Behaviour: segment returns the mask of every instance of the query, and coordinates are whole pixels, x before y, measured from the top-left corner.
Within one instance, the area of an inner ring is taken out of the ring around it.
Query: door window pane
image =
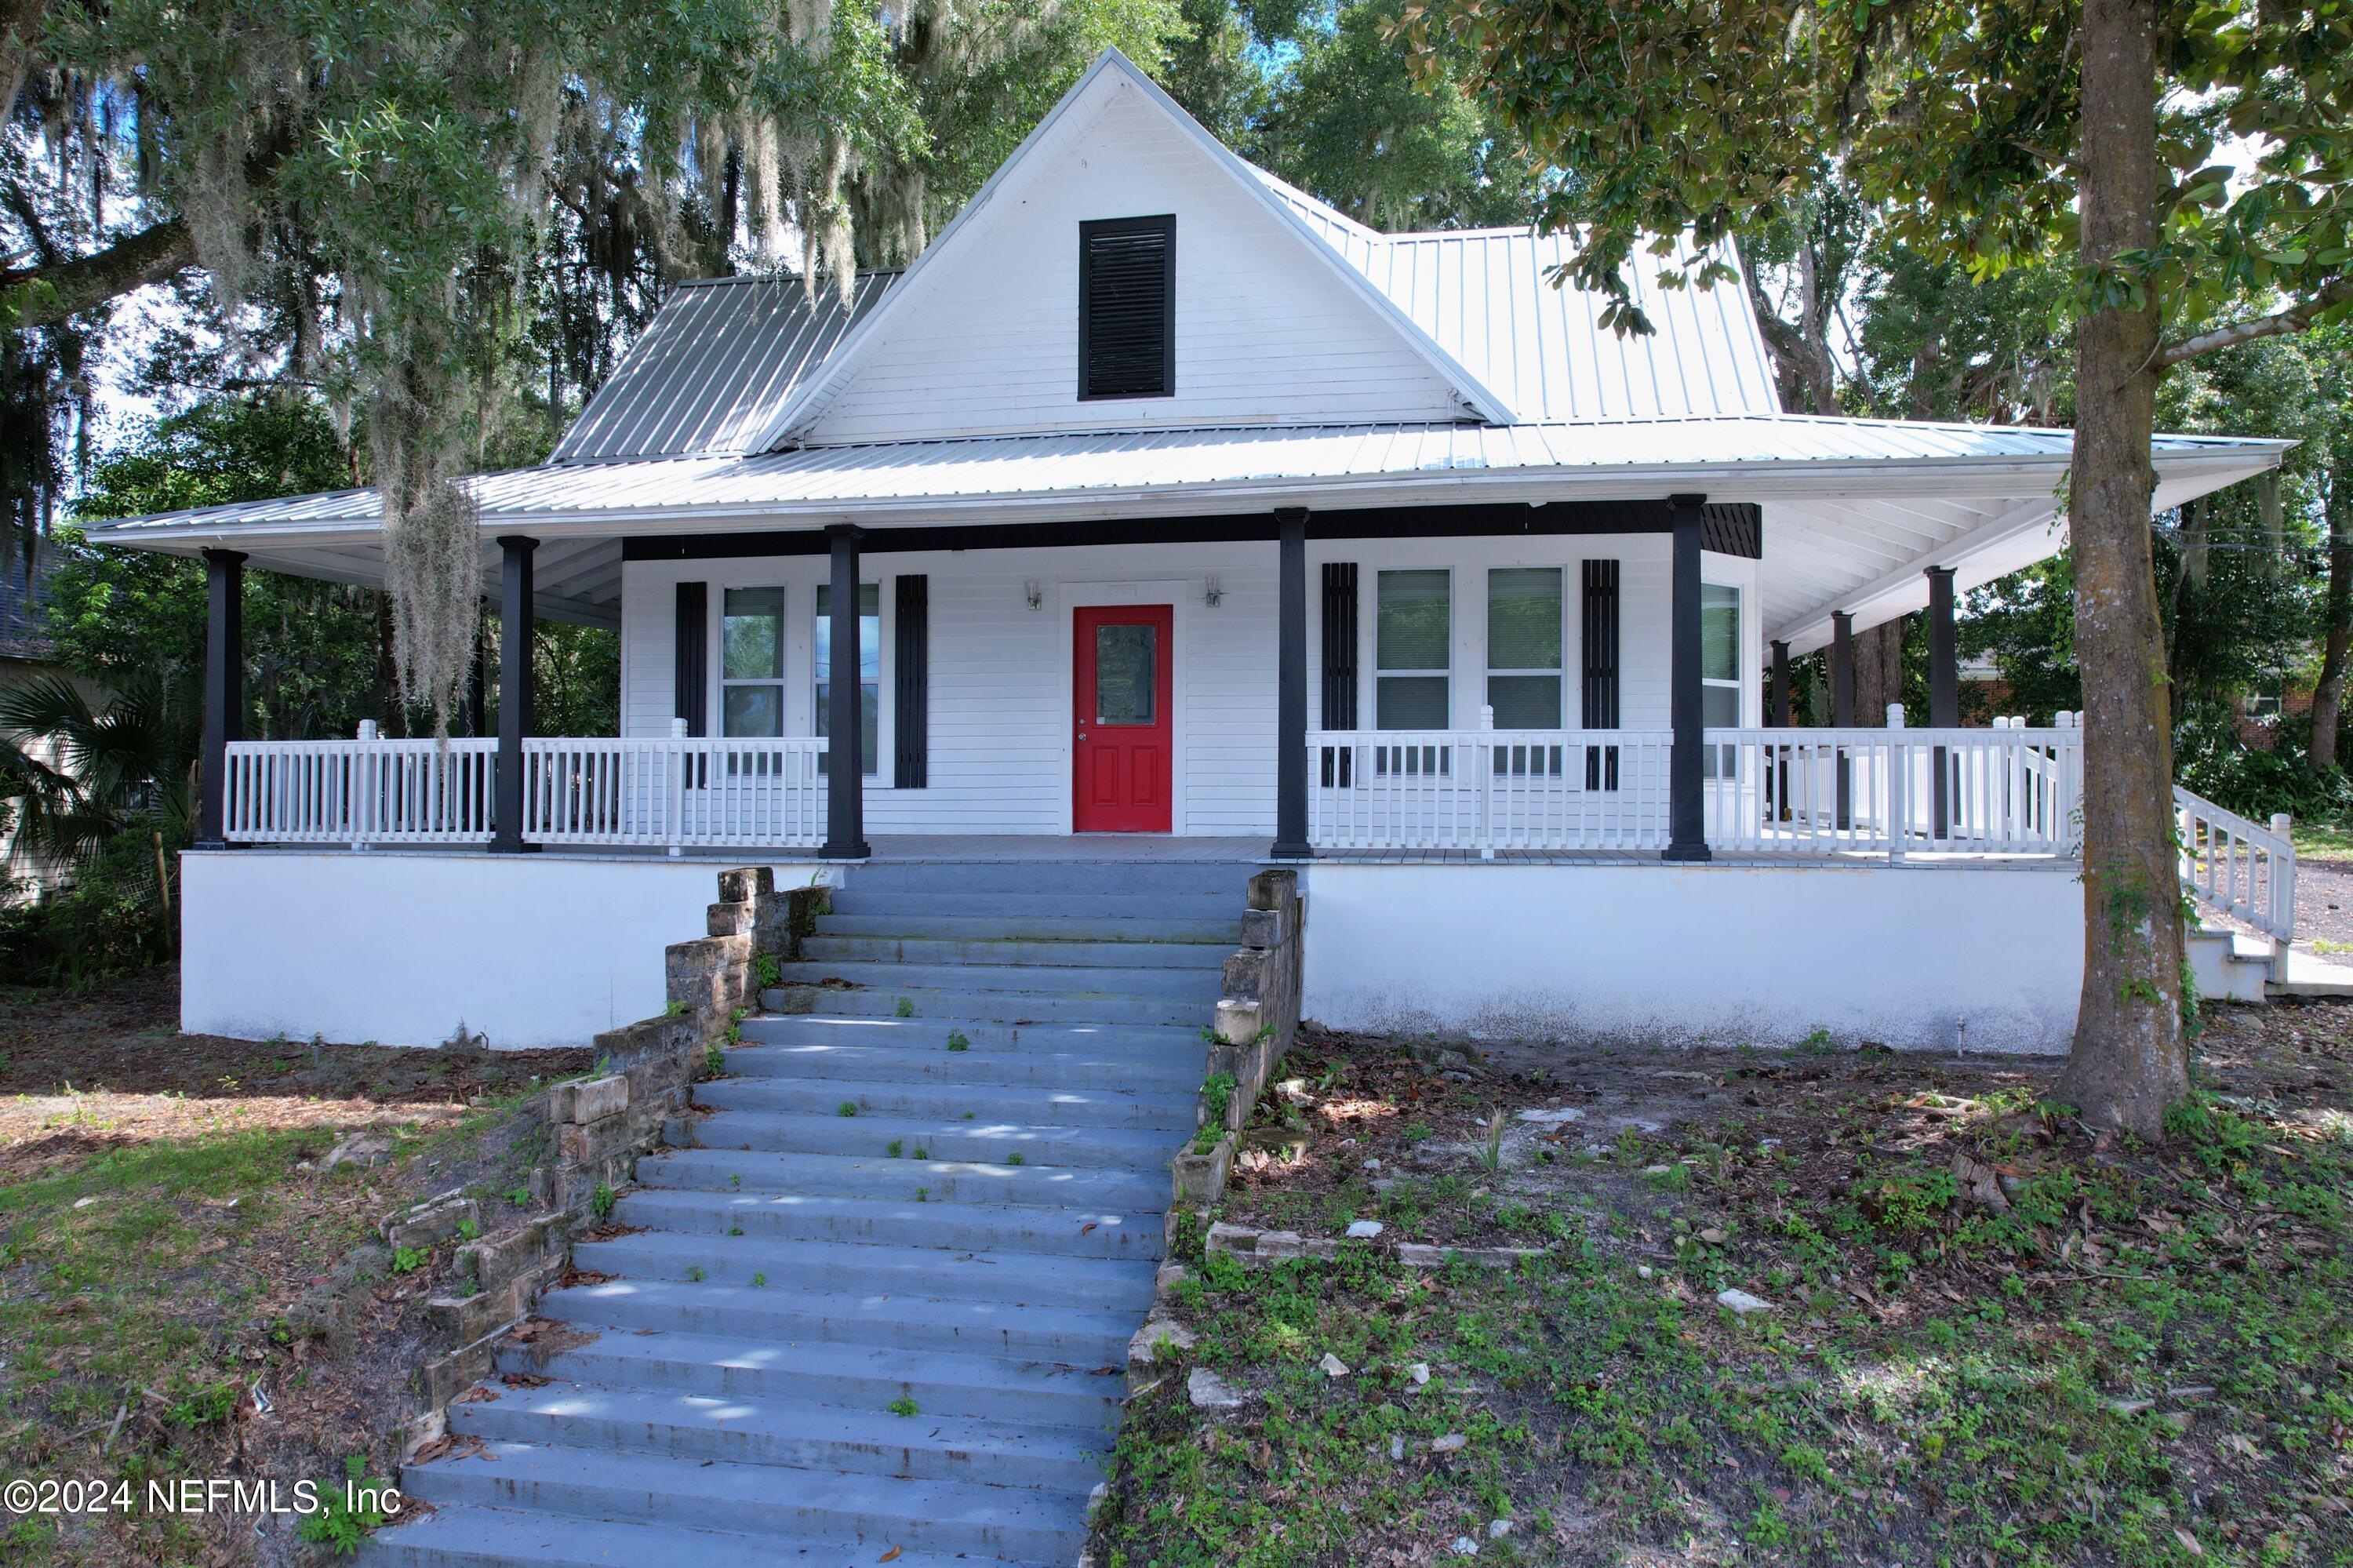
[[[1098,725],[1149,726],[1156,722],[1156,628],[1150,625],[1098,625],[1095,655],[1095,721]]]
[[[1377,677],[1376,722],[1380,728],[1445,729],[1450,720],[1451,633],[1451,573],[1445,569],[1383,570],[1377,577],[1376,652]]]
[[[1487,641],[1487,702],[1493,709],[1496,726],[1504,729],[1555,728],[1561,726],[1564,606],[1563,572],[1559,567],[1496,568],[1489,572]]]
[[[871,776],[879,773],[880,584],[860,584],[858,654],[861,689],[860,759],[862,772]],[[815,656],[815,735],[826,737],[829,733],[831,652],[830,584],[820,583],[816,588]],[[830,758],[820,758],[821,773]]]
[[[786,592],[780,588],[728,588],[723,595],[722,629],[723,735],[729,736],[752,737],[776,736],[783,733],[783,623]]]

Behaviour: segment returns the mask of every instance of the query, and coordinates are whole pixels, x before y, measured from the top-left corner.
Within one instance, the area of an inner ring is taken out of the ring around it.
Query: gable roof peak
[[[1301,193],[1270,188],[1268,176],[1225,146],[1117,47],[1106,47],[998,168],[906,270],[880,306],[858,323],[819,372],[794,390],[753,443],[754,450],[772,450],[795,444],[893,330],[894,323],[913,311],[978,230],[991,222],[997,197],[1063,122],[1091,104],[1099,110],[1108,102],[1106,94],[1131,90],[1157,112],[1247,196],[1264,209],[1324,267],[1335,284],[1361,301],[1448,385],[1469,414],[1488,424],[1512,424],[1517,419],[1510,405],[1481,381],[1324,238],[1319,221],[1294,204],[1306,202],[1343,225],[1354,222]]]

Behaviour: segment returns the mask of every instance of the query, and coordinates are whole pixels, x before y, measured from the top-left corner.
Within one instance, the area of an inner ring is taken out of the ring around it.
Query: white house
[[[797,279],[733,278],[681,287],[544,466],[474,480],[500,612],[618,627],[623,647],[619,736],[533,737],[527,661],[502,669],[498,737],[249,743],[237,738],[237,576],[243,567],[378,583],[379,501],[362,490],[135,519],[93,529],[96,539],[206,557],[216,603],[204,840],[185,862],[184,1022],[190,1029],[430,1043],[462,1022],[504,1044],[575,1041],[659,1007],[659,945],[698,932],[713,856],[855,880],[870,858],[1221,854],[1305,863],[1308,1014],[1333,1024],[1791,1041],[1819,1027],[1898,1043],[2057,1048],[2073,1026],[2084,932],[2073,858],[2076,729],[1957,728],[1952,597],[2058,550],[2068,431],[1789,416],[1742,290],[1639,289],[1657,334],[1621,338],[1596,327],[1602,302],[1550,281],[1569,244],[1522,229],[1377,235],[1238,159],[1122,57],[1096,63],[913,266],[809,296]],[[1929,728],[1793,729],[1763,706],[1766,665],[1926,607],[1936,663]],[[2168,435],[2156,443],[2159,507],[2273,468],[2285,443]],[[855,616],[858,680],[829,679]]]

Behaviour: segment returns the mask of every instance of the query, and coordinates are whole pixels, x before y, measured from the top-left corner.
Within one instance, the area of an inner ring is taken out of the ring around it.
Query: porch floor
[[[873,861],[897,863],[983,863],[993,862],[1272,863],[1269,837],[1144,834],[899,834],[869,835]],[[1366,848],[1319,850],[1314,859],[1333,863],[1599,866],[1665,866],[1656,849],[1567,851],[1498,848],[1488,860],[1473,848]],[[688,846],[676,855],[652,845],[549,844],[533,850],[533,858],[575,860],[685,860],[705,863],[805,863],[818,860],[816,850],[806,846]],[[1914,851],[1891,868],[1996,868],[2076,874],[2076,862],[2070,857],[2031,853],[1958,853]],[[1706,865],[1741,868],[1892,867],[1883,849],[1845,852],[1719,852]],[[381,856],[487,857],[492,853],[480,844],[380,844],[363,853]],[[343,853],[341,844],[242,845],[228,853]]]

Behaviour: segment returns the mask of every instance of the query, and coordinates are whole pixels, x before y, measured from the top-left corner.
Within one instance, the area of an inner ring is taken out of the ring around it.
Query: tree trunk
[[[2353,495],[2346,493],[2353,475],[2331,474],[2331,493],[2327,507],[2329,574],[2324,627],[2323,662],[2314,698],[2309,760],[2314,770],[2327,770],[2337,766],[2338,731],[2347,672],[2348,645],[2353,643]]]
[[[2083,990],[2073,1051],[2056,1092],[2091,1124],[2158,1137],[2166,1110],[2189,1088],[2180,1016],[2184,940],[2173,841],[2168,696],[2150,545],[2151,450],[2158,323],[2152,308],[2127,308],[2107,289],[2089,302],[2078,332],[2078,403],[2069,508],[2076,579],[2076,645],[2085,705],[2083,807],[2085,945]],[[2155,249],[2157,236],[2155,0],[2085,0],[2082,19],[2081,263],[2098,281],[2117,253]]]
[[[1854,635],[1855,688],[1855,716],[1857,725],[1874,727],[1885,725],[1888,705],[1903,701],[1903,654],[1905,617],[1894,618]]]

